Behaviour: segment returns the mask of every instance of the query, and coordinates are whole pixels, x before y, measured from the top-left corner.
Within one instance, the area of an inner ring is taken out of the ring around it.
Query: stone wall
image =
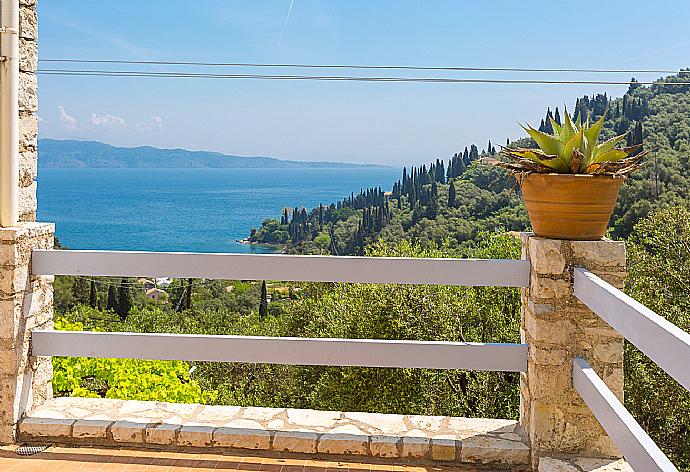
[[[531,262],[530,287],[522,290],[521,338],[529,345],[528,372],[521,375],[521,420],[530,441],[534,465],[542,456],[554,454],[573,454],[596,457],[619,457],[620,453],[572,386],[572,359],[577,356],[583,356],[614,393],[623,400],[623,338],[573,295],[573,267],[584,267],[620,289],[624,284],[626,259],[624,242],[606,240],[594,241],[565,241],[540,238],[527,233],[523,238],[523,257]]]
[[[36,0],[16,0],[20,4],[19,50],[19,208],[20,222],[16,227],[0,228],[0,444],[13,443],[16,438],[17,425],[24,413],[52,396],[52,366],[50,358],[37,358],[30,355],[30,331],[36,328],[48,328],[52,326],[52,306],[53,302],[52,277],[32,277],[30,269],[32,249],[53,247],[54,225],[35,223],[37,206],[36,197],[38,101],[36,72],[38,65],[38,23],[36,9]]]
[[[20,119],[19,126],[20,135],[19,152],[19,209],[20,221],[27,222],[36,220],[36,210],[37,206],[36,197],[37,151],[38,97],[36,72],[38,65],[38,22],[36,8],[36,0],[20,0],[20,36],[19,40],[20,58],[20,75],[19,106]]]

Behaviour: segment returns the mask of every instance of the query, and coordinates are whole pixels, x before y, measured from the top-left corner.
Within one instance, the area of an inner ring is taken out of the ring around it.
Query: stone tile
[[[450,435],[437,435],[431,438],[431,456],[434,461],[456,461],[456,441],[454,436]]]
[[[244,419],[235,419],[223,425],[225,427],[240,429],[259,429],[257,430],[265,429],[263,425],[257,421]]]
[[[506,433],[515,432],[518,426],[517,421],[504,419],[477,418],[449,417],[447,421],[447,430],[452,433],[456,431],[460,432],[465,431],[470,431],[486,433],[490,432],[497,433]]]
[[[177,440],[176,434],[181,428],[181,426],[177,424],[169,424],[163,424],[147,427],[145,433],[145,439],[146,443],[154,444],[167,445],[176,444]]]
[[[216,446],[221,447],[226,447],[244,449],[261,449],[266,450],[270,448],[270,432],[262,429],[237,428],[229,427],[220,427],[215,429],[213,436],[213,440]]]
[[[547,457],[543,457],[539,459],[538,472],[580,472],[580,470],[569,463],[558,459]]]
[[[148,424],[128,421],[116,421],[111,427],[111,433],[114,441],[118,442],[135,443],[142,443],[144,438],[144,432]]]
[[[178,444],[184,446],[192,446],[199,447],[210,446],[213,440],[214,426],[193,426],[184,424],[180,429],[178,433],[177,440]]]
[[[267,421],[272,419],[277,416],[285,412],[285,409],[277,408],[263,408],[253,407],[251,408],[246,408],[241,412],[240,417],[244,419],[254,420],[259,422],[263,421]]]
[[[399,446],[401,443],[401,438],[398,436],[376,435],[372,435],[370,439],[370,450],[372,455],[377,457],[396,458],[400,456],[399,450]]]
[[[314,432],[284,431],[279,431],[275,433],[273,440],[273,450],[281,452],[284,451],[288,452],[305,453],[312,454],[317,452],[317,446],[318,434]]]
[[[33,437],[70,437],[72,426],[76,421],[72,419],[48,418],[37,418],[29,417],[21,421],[19,429],[21,435],[25,435]]]
[[[74,423],[72,435],[75,439],[86,438],[106,438],[108,428],[113,422],[109,420],[95,420],[79,419]]]
[[[412,429],[416,429],[434,432],[439,431],[446,417],[438,416],[409,415],[406,419],[409,424],[410,424]]]
[[[409,429],[405,423],[405,416],[396,414],[364,413],[352,412],[348,412],[344,414],[345,420],[352,420],[367,425],[367,429],[374,431],[379,431],[385,434],[403,434]]]
[[[214,424],[221,423],[217,425],[221,426],[226,423],[235,419],[241,410],[241,407],[220,405],[210,405],[202,407],[204,408],[195,415],[196,421],[205,422],[209,422]]]
[[[320,439],[317,448],[317,453],[336,454],[343,454],[364,455],[368,455],[368,436],[364,435],[343,433],[333,433],[329,432],[324,434]]]
[[[632,468],[624,459],[617,460],[590,458],[580,458],[573,461],[572,462],[581,468],[585,472],[633,472]]]
[[[311,410],[291,409],[287,409],[287,418],[289,423],[309,427],[326,429],[331,427],[336,424],[340,418],[340,412]]]
[[[515,441],[511,441],[486,435],[479,435],[467,438],[462,441],[460,458],[462,462],[488,464],[495,464],[518,465],[527,464],[529,460],[530,448],[522,442]]]

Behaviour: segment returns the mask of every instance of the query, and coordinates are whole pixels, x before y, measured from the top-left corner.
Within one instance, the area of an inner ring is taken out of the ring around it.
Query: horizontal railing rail
[[[137,276],[242,280],[276,280],[314,282],[380,283],[391,284],[423,284],[480,286],[527,287],[529,283],[529,262],[524,260],[461,259],[409,258],[330,256],[219,254],[209,253],[175,253],[116,251],[34,250],[32,254],[32,273],[36,275],[111,276]]]
[[[525,372],[527,368],[527,344],[491,344],[430,341],[307,338],[225,336],[221,335],[157,334],[38,330],[33,330],[31,340],[32,354],[38,356],[59,356],[225,362],[260,363],[302,365],[448,369]]]
[[[675,467],[624,407],[624,406],[583,358],[575,358],[573,362],[573,386],[580,395],[604,429],[623,454],[628,463],[637,471],[654,472],[678,472]]]
[[[663,369],[689,391],[690,389],[690,333],[686,332],[619,290],[585,269],[579,268],[574,270],[574,295],[607,323]]]

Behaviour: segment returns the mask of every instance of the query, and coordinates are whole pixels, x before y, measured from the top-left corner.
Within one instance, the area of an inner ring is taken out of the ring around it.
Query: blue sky
[[[244,62],[553,68],[677,69],[690,66],[690,37],[687,32],[690,4],[687,0],[646,2],[638,1],[591,1],[337,0],[147,0],[39,1],[40,59],[56,58]],[[577,96],[604,91],[617,97],[628,87],[587,85],[569,86],[434,84],[136,78],[40,77],[40,137],[66,139],[93,139],[123,146],[147,145],[218,151],[241,155],[268,155],[286,159],[347,161],[403,165],[448,156],[474,142],[481,148],[491,138],[496,144],[521,135],[517,121],[537,123],[547,107],[572,104]],[[606,75],[478,72],[452,74],[466,78],[629,79],[628,75]],[[635,74],[638,80],[653,80],[662,74]],[[152,70],[208,71],[177,66]],[[226,69],[213,72],[248,73],[247,69]],[[437,72],[405,73],[418,76],[442,75]],[[112,66],[131,70],[134,66]]]

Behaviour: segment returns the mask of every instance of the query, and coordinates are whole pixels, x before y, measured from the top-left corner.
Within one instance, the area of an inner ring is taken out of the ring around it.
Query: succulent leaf
[[[562,153],[563,149],[563,143],[559,139],[528,126],[523,128],[535,141],[541,150],[550,155],[558,155]]]
[[[593,149],[592,157],[595,158],[601,154],[607,152],[611,150],[628,135],[624,134],[612,138],[597,146]]]

